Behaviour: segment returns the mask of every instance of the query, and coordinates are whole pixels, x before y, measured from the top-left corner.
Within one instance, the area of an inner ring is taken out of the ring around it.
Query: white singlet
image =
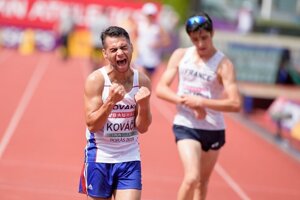
[[[133,69],[134,73],[133,84],[131,91],[125,95],[124,99],[116,104],[113,109],[106,122],[102,129],[96,132],[90,132],[87,128],[86,131],[87,144],[85,150],[85,162],[117,163],[124,162],[132,161],[136,161],[140,160],[140,152],[138,138],[138,132],[135,126],[135,113],[136,103],[134,97],[137,92],[139,88],[139,84],[138,71]],[[102,95],[102,99],[104,103],[109,95],[109,89],[111,85],[111,82],[104,67],[99,69],[103,76],[105,81],[103,90]]]
[[[223,87],[218,81],[216,72],[219,64],[225,55],[222,52],[218,51],[206,62],[200,65],[200,64],[197,65],[194,60],[195,47],[189,47],[186,52],[179,64],[179,76],[178,95],[194,95],[201,96],[208,99],[218,99],[222,93]],[[206,114],[207,112],[205,119],[201,120],[196,118],[194,112],[190,109],[182,105],[177,105],[177,112],[173,124],[178,125],[185,126],[190,128],[210,130],[221,130],[225,129],[225,125],[222,113],[211,109],[205,108]]]

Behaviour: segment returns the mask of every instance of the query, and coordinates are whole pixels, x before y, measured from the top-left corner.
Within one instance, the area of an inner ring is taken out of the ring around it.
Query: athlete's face
[[[196,48],[198,53],[200,57],[210,57],[212,53],[213,50],[212,35],[213,37],[212,33],[202,29],[203,30],[192,32],[189,35],[189,36],[192,42]]]
[[[104,56],[109,62],[112,67],[119,72],[123,73],[127,71],[130,67],[131,60],[132,56],[132,53],[133,49],[131,43],[124,37],[106,37],[105,41],[105,45],[103,50],[103,54]]]

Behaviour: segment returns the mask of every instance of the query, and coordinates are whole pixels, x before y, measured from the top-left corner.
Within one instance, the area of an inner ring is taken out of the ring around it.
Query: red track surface
[[[0,54],[0,83],[1,87],[0,128],[0,200],[35,200],[39,199],[50,200],[67,200],[86,199],[83,195],[77,193],[78,182],[83,160],[83,151],[85,143],[84,131],[83,94],[83,84],[89,69],[89,63],[81,59],[74,59],[64,62],[51,53],[37,53],[33,55],[23,56],[12,50],[1,49]],[[212,175],[208,196],[207,200],[222,199],[253,199],[262,200],[269,199],[276,200],[283,199],[296,200],[300,199],[300,163],[281,151],[275,146],[267,142],[237,120],[231,115],[225,115],[228,128],[227,135],[227,142],[222,152],[218,163]],[[153,122],[148,133],[140,136],[143,168],[143,200],[169,200],[176,199],[176,193],[182,178],[182,167],[178,157],[171,129],[171,124],[175,110],[173,106],[158,99],[153,94],[152,101]],[[161,69],[153,82],[154,87]]]

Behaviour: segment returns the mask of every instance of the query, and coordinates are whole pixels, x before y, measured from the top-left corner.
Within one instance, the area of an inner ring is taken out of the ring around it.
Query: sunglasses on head
[[[195,31],[199,29],[200,28],[202,28],[206,30],[211,30],[211,23],[207,17],[203,16],[194,16],[190,18],[189,18],[186,23],[186,30],[189,32]]]

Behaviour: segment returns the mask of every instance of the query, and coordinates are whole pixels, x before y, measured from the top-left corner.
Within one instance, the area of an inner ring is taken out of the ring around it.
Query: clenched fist
[[[109,90],[109,95],[111,99],[114,103],[116,103],[122,100],[124,97],[126,93],[124,86],[116,83],[112,83],[112,84]]]
[[[137,103],[138,104],[141,106],[146,105],[149,101],[151,92],[150,91],[147,87],[142,86],[142,88],[141,86],[135,96],[135,100]]]

